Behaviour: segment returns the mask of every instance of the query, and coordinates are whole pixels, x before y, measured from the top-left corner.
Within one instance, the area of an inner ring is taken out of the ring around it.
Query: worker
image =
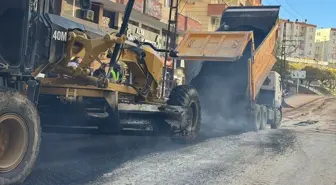
[[[110,80],[111,78],[114,82],[119,83],[120,83],[122,78],[122,74],[120,68],[120,64],[116,63],[111,70],[111,76]]]

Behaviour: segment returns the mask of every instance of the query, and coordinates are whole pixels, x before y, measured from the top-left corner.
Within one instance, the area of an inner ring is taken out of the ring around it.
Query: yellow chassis
[[[99,88],[93,85],[78,85],[73,83],[74,79],[54,78],[44,78],[40,80],[40,95],[49,95],[62,96],[68,98],[86,97],[99,98],[105,98],[111,108],[117,110],[118,104],[118,92],[129,94],[136,95],[137,93],[133,88],[128,86],[114,83],[109,83],[106,88]]]

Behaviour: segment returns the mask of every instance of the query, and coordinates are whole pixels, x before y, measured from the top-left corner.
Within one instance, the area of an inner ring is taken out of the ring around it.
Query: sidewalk
[[[294,95],[289,97],[285,99],[285,102],[294,108],[299,107],[305,104],[313,101],[318,99],[322,97],[322,96],[317,95],[303,94],[296,94],[298,95]]]

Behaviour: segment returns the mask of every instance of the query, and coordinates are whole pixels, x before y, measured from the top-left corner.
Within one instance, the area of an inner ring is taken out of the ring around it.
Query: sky
[[[280,17],[283,19],[289,19],[294,22],[297,18],[298,20],[303,21],[307,18],[307,23],[314,24],[319,28],[336,28],[336,0],[262,0],[264,5],[281,5]]]

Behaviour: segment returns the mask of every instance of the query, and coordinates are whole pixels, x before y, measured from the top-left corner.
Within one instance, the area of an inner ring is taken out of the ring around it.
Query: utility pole
[[[291,23],[290,22],[289,18],[288,20],[284,22],[282,39],[281,46],[281,61],[280,68],[281,82],[281,86],[283,90],[284,88],[285,90],[286,86],[285,80],[287,80],[287,75],[288,65],[286,57],[290,54],[294,52],[295,52],[298,47],[298,45],[294,46],[295,47],[293,51],[288,51],[288,48],[286,48],[291,45],[288,45],[286,44],[289,42],[296,42],[298,41],[294,39],[287,39],[287,23]]]
[[[281,62],[280,69],[281,80],[282,78],[281,83],[282,89],[285,89],[285,85],[284,80],[285,82],[286,65],[286,47],[285,49],[286,41],[286,33],[287,31],[286,26],[287,22],[284,22],[283,33],[282,43],[281,46],[282,46],[281,49],[281,60],[282,58]]]

